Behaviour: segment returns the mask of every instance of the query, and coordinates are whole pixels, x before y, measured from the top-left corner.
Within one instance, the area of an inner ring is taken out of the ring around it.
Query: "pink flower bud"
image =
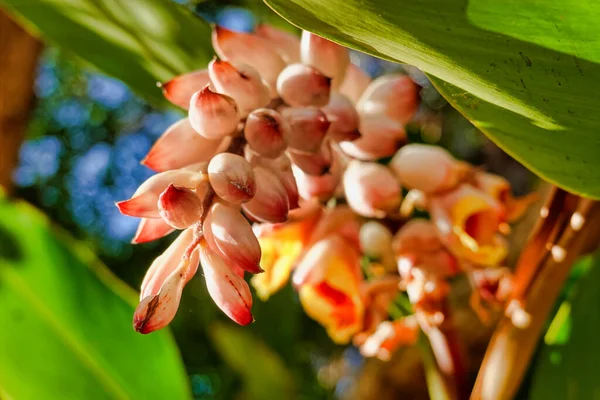
[[[212,81],[217,91],[233,98],[237,104],[241,117],[244,117],[253,110],[267,105],[270,100],[270,94],[269,89],[263,82],[258,72],[253,68],[245,64],[234,65],[229,62],[217,59],[213,59],[209,64],[209,73]]]
[[[300,64],[293,64],[288,66],[282,71],[277,80],[277,91],[284,102],[293,107],[312,106],[323,106],[327,104],[329,100],[331,84],[331,79],[312,66]]]
[[[387,227],[376,221],[369,221],[364,223],[360,229],[360,241],[362,252],[366,255],[381,260],[385,266],[395,266],[394,257],[392,247],[392,234]]]
[[[371,77],[358,66],[353,64],[349,64],[346,70],[346,73],[342,83],[339,88],[339,92],[347,97],[355,104],[357,103],[360,97],[371,81]]]
[[[190,124],[196,132],[208,139],[215,140],[221,139],[235,132],[240,121],[237,105],[233,99],[226,95],[214,92],[208,86],[191,96],[189,115]]]
[[[362,162],[354,160],[349,163],[344,173],[343,182],[345,191],[346,199],[351,208],[361,215],[368,217],[383,218],[388,213],[395,213],[399,211],[402,196],[400,186],[391,171],[383,165],[371,162]]]
[[[217,25],[213,30],[212,37],[212,41],[215,51],[220,58],[231,61],[248,65],[260,72],[261,76],[269,86],[272,97],[276,97],[276,82],[279,74],[285,66],[285,62],[270,42],[257,35],[232,31]]]
[[[289,200],[285,188],[275,173],[263,166],[255,166],[254,173],[256,177],[256,193],[253,199],[242,205],[243,211],[256,220],[263,222],[268,222],[277,223],[286,221],[289,210]]]
[[[148,218],[160,218],[157,204],[159,196],[170,184],[180,187],[193,190],[197,190],[206,184],[206,177],[204,174],[186,170],[172,170],[159,173],[151,177],[142,184],[133,195],[131,199],[115,203],[122,214],[139,217]]]
[[[224,200],[232,204],[240,204],[251,200],[255,195],[257,189],[255,175],[250,163],[240,156],[232,153],[221,153],[212,158],[208,166],[208,173],[210,182],[216,194]]]
[[[185,188],[179,188],[171,184],[162,193],[159,197],[158,204],[159,213],[165,222],[176,229],[185,229],[199,221],[203,210],[202,200],[193,192]]]
[[[231,268],[227,265],[221,257],[216,253],[205,243],[202,243],[200,253],[200,258],[209,294],[215,303],[227,316],[240,325],[246,325],[252,322],[253,318],[251,313],[252,301],[252,296],[248,284]]]
[[[244,131],[245,137],[251,149],[262,156],[273,158],[280,156],[287,146],[284,140],[284,136],[287,136],[290,128],[281,116],[275,111],[270,109],[262,108],[250,113],[246,121]]]
[[[305,173],[297,167],[293,165],[293,171],[296,181],[300,198],[307,200],[311,200],[316,199],[321,202],[325,202],[332,198],[341,180],[341,175],[339,166],[334,162],[331,167],[329,172],[320,176],[312,176]]]
[[[316,67],[325,75],[332,78],[332,88],[337,88],[341,84],[350,61],[348,52],[346,48],[328,40],[303,30],[301,38],[301,57],[302,63]]]
[[[321,109],[331,123],[328,132],[329,137],[336,141],[356,140],[360,137],[360,133],[358,132],[359,124],[359,117],[353,104],[346,96],[338,93],[332,93],[329,103]]]
[[[322,111],[316,108],[306,107],[308,108],[288,108],[284,110],[282,115],[290,127],[290,131],[285,139],[289,147],[299,152],[313,153],[318,151],[324,138],[329,128],[330,124],[325,115]]]
[[[213,249],[222,255],[227,263],[231,265],[238,266],[247,271],[255,274],[263,271],[260,267],[261,249],[258,241],[249,223],[237,209],[221,204],[215,203],[211,208],[203,225],[208,244],[214,243]]]
[[[343,151],[350,156],[357,159],[367,161],[371,161],[393,155],[407,140],[403,124],[385,117],[370,117],[361,119],[360,126],[361,137],[353,141],[348,141],[340,142],[340,146]]]
[[[292,170],[291,162],[290,161],[286,154],[284,154],[274,159],[257,156],[252,151],[246,150],[246,155],[252,165],[257,166],[262,166],[267,168],[277,176],[284,187],[288,196],[289,204],[289,209],[291,210],[299,207],[299,197],[297,185]]]
[[[403,147],[395,154],[390,163],[390,166],[397,176],[402,184],[408,188],[413,188],[428,194],[438,192],[446,191],[455,187],[462,180],[469,169],[466,164],[460,162],[455,159],[444,149],[438,146],[419,144],[410,144]]]
[[[189,259],[184,257],[187,247],[191,244],[193,237],[193,230],[186,230],[169,246],[165,252],[155,259],[148,271],[143,281],[140,296],[141,301],[134,314],[134,327],[136,331],[146,334],[162,328],[169,324],[176,314],[182,291],[187,282],[191,279],[197,270],[199,261],[198,252],[194,251]]]
[[[300,39],[295,35],[264,23],[261,23],[256,26],[255,34],[272,44],[286,63],[290,64],[300,62]]]
[[[149,168],[159,172],[181,168],[191,164],[209,160],[216,153],[222,142],[221,140],[210,140],[198,134],[190,125],[188,118],[184,118],[170,126],[155,143],[149,152],[141,163]],[[185,146],[181,145],[185,142]]]
[[[288,198],[289,206],[289,210],[293,210],[299,207],[299,193],[296,181],[291,168],[286,170],[274,171],[277,176],[282,184],[286,192]]]
[[[332,151],[330,145],[325,141],[324,141],[319,151],[313,154],[301,153],[297,153],[290,150],[288,154],[293,163],[305,173],[314,176],[322,176],[330,170],[332,162]]]
[[[169,225],[161,218],[142,218],[139,225],[135,235],[131,242],[133,244],[137,244],[149,242],[163,237],[169,234],[174,231],[174,228]]]
[[[408,76],[400,74],[389,74],[378,78],[371,82],[364,92],[357,104],[357,110],[362,115],[385,115],[392,119],[402,123],[407,123],[412,119],[418,109],[420,100],[419,93],[420,88]]]
[[[165,83],[159,85],[162,89],[165,98],[175,105],[187,110],[190,105],[190,100],[193,94],[211,83],[209,77],[208,70],[199,70],[178,76]]]

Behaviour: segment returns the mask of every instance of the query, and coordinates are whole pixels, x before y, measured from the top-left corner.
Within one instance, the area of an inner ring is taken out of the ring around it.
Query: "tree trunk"
[[[33,89],[37,60],[42,48],[41,42],[32,36],[0,9],[0,56],[2,60],[0,64],[0,186],[10,193],[12,189],[12,172],[18,160],[18,150],[24,138],[29,114],[34,98]]]

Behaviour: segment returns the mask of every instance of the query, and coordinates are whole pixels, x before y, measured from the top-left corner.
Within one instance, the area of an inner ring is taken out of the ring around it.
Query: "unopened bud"
[[[208,166],[209,181],[217,195],[224,200],[232,204],[240,204],[248,201],[254,197],[256,190],[255,176],[252,167],[248,161],[242,157],[238,155],[230,153],[221,153],[212,158]]]
[[[234,100],[229,96],[211,91],[208,86],[193,95],[190,102],[189,117],[190,123],[194,130],[206,138],[214,140],[221,139],[235,132],[240,120],[237,106]]]
[[[309,200],[317,199],[322,202],[327,202],[334,194],[340,182],[341,176],[339,168],[335,162],[329,172],[321,176],[312,176],[305,173],[297,167],[293,165],[293,172],[296,179],[299,194],[302,199]]]
[[[341,84],[350,61],[348,50],[344,47],[307,31],[303,31],[301,38],[301,59],[304,64],[310,65],[315,67],[328,77],[332,78],[332,88],[336,88]]]
[[[280,156],[287,146],[284,139],[289,133],[289,127],[281,115],[272,109],[261,108],[250,113],[246,121],[244,131],[244,135],[251,149],[260,155],[265,157],[274,158]]]
[[[237,266],[253,274],[263,272],[259,265],[261,257],[261,249],[258,241],[249,223],[237,209],[216,202],[211,208],[203,225],[205,235],[209,244],[214,243],[216,250],[221,253],[228,263],[233,266]]]
[[[371,81],[371,77],[358,66],[353,64],[349,64],[346,70],[346,73],[338,92],[346,96],[355,104],[357,103],[360,97]]]
[[[290,158],[295,165],[308,175],[316,176],[320,176],[328,172],[332,163],[332,151],[329,143],[325,141],[318,152],[312,154],[306,153],[297,153],[293,151],[288,152]]]
[[[287,220],[289,209],[289,200],[285,188],[275,173],[263,166],[255,166],[254,173],[256,177],[256,193],[253,199],[242,205],[243,210],[254,219],[263,222],[279,223]]]
[[[304,108],[287,108],[283,110],[283,116],[291,128],[285,139],[289,147],[299,152],[313,153],[318,151],[329,128],[330,124],[325,115],[322,111],[316,108],[308,107]]]
[[[244,117],[253,110],[267,105],[270,100],[269,88],[263,82],[258,72],[253,68],[244,64],[236,65],[229,62],[217,59],[213,59],[209,64],[209,73],[212,81],[217,91],[233,98],[237,104],[241,117]]]
[[[202,201],[195,193],[188,189],[184,188],[178,188],[171,183],[159,197],[158,204],[158,209],[161,216],[165,222],[176,229],[185,229],[198,221],[202,214]]]
[[[414,83],[408,76],[400,74],[388,74],[376,79],[366,88],[357,105],[358,112],[363,115],[384,115],[392,119],[405,124],[411,120],[415,114],[419,106],[419,86]]]
[[[395,154],[390,163],[390,167],[396,174],[402,184],[407,187],[416,189],[426,193],[431,193],[449,190],[456,186],[464,176],[465,170],[465,166],[452,157],[451,153],[440,147],[431,145],[415,144],[410,144],[403,147]]]
[[[312,66],[300,64],[293,64],[286,67],[279,76],[277,82],[277,91],[284,102],[291,106],[297,107],[308,106],[323,106],[327,104],[329,100],[331,85],[331,79]]]
[[[193,94],[211,83],[209,77],[208,70],[199,70],[190,73],[179,75],[167,82],[159,84],[165,98],[175,105],[187,110],[190,105],[190,100]]]
[[[361,133],[358,133],[359,123],[359,117],[353,104],[347,97],[339,93],[332,93],[329,102],[322,110],[325,114],[327,118],[331,123],[328,132],[329,137],[338,142],[341,141],[351,141],[359,138]]]
[[[141,163],[155,171],[159,172],[181,168],[200,162],[207,161],[216,153],[223,140],[210,140],[199,134],[192,128],[188,118],[184,118],[170,126],[156,142]],[[181,143],[185,143],[184,147]]]
[[[370,117],[361,119],[360,126],[361,137],[353,141],[345,141],[340,143],[341,149],[347,154],[359,160],[370,161],[390,156],[394,154],[400,146],[407,142],[406,133],[402,124],[386,117]]]
[[[248,65],[260,72],[261,76],[269,86],[272,97],[276,97],[276,82],[279,74],[285,66],[285,62],[273,46],[266,40],[259,36],[252,34],[232,31],[217,25],[213,30],[212,39],[213,46],[218,56],[223,59]]]
[[[287,64],[300,62],[300,39],[295,35],[264,23],[259,23],[255,30],[255,34],[272,44]]]
[[[402,195],[401,194],[400,186],[391,171],[383,165],[371,162],[362,162],[354,160],[350,162],[344,174],[343,180],[345,193],[348,203],[352,209],[361,215],[368,217],[383,218],[388,213],[396,213],[399,209]]]

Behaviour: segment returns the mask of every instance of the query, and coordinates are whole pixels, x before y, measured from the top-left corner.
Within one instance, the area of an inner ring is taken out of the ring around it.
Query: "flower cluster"
[[[364,354],[386,358],[399,346],[415,342],[419,328],[426,330],[443,324],[447,310],[448,278],[465,272],[474,286],[472,304],[485,319],[485,305],[501,304],[511,291],[511,273],[501,265],[507,253],[508,223],[521,216],[532,198],[514,199],[508,181],[453,158],[445,149],[430,145],[408,143],[405,125],[416,117],[419,107],[419,86],[404,74],[390,74],[373,80],[350,60],[346,48],[305,31],[300,38],[267,25],[259,25],[253,33],[239,33],[217,26],[213,31],[213,46],[218,56],[205,69],[182,75],[162,85],[166,99],[187,110],[189,116],[169,127],[152,148],[142,163],[158,173],[141,185],[131,199],[116,204],[122,213],[143,218],[132,242],[141,243],[162,237],[177,229],[183,231],[167,250],[153,262],[142,284],[140,303],[134,315],[134,329],[146,334],[167,325],[175,315],[183,288],[201,265],[209,293],[217,305],[233,320],[242,325],[252,322],[252,294],[244,276],[247,272],[259,298],[266,299],[291,279],[306,313],[324,326],[335,343],[354,342]],[[415,313],[392,320],[389,310],[404,291]],[[430,219],[410,218],[415,208],[428,212]]]

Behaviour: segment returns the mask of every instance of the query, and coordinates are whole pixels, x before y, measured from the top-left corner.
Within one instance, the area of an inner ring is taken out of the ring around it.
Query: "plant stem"
[[[519,259],[515,273],[515,288],[507,307],[507,315],[500,322],[492,337],[482,364],[471,398],[475,400],[508,400],[513,398],[520,385],[540,336],[548,315],[558,296],[572,265],[579,256],[597,244],[600,227],[596,220],[600,218],[600,208],[598,202],[581,198],[559,189],[555,189],[540,213],[541,217]],[[514,314],[509,313],[517,306],[521,315],[529,315],[529,321],[520,328],[515,325]]]

